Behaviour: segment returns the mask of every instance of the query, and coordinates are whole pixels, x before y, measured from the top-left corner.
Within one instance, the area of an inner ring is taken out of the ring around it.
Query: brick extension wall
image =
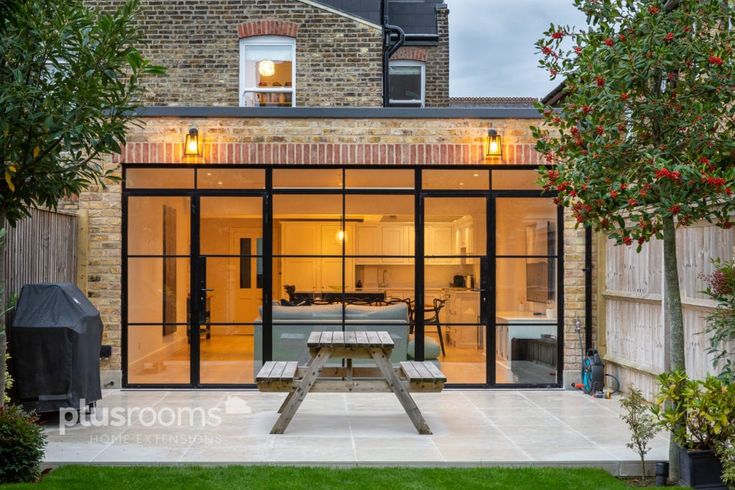
[[[217,106],[237,106],[239,102],[239,25],[253,21],[285,21],[299,24],[296,39],[296,105],[309,107],[334,106],[378,107],[382,105],[382,32],[380,27],[356,20],[295,0],[195,0],[177,1],[141,0],[144,12],[139,21],[144,39],[143,53],[154,62],[167,68],[166,76],[147,79],[144,105]],[[124,0],[84,0],[91,6],[108,9]]]
[[[203,163],[230,162],[298,162],[307,147],[310,155],[315,147],[317,159],[310,163],[342,163],[346,156],[347,162],[390,166],[388,148],[406,145],[410,161],[430,165],[435,161],[435,149],[439,148],[440,162],[461,164],[482,162],[463,159],[464,152],[448,152],[442,157],[442,149],[480,147],[490,122],[485,120],[419,119],[404,120],[394,119],[365,120],[349,119],[255,119],[251,118],[211,119],[148,118],[143,128],[132,128],[123,158],[126,162],[145,162],[174,163],[181,161],[181,143],[188,128],[193,125],[199,128],[207,146]],[[89,210],[90,249],[88,266],[90,299],[101,310],[105,329],[105,342],[114,346],[112,359],[103,365],[107,378],[118,376],[121,368],[120,346],[122,213],[120,184],[112,183],[104,190],[95,188],[81,194],[78,201],[67,206]],[[584,230],[574,228],[575,220],[567,213],[564,226],[565,254],[565,343],[564,360],[565,384],[579,374],[580,349],[574,329],[574,319],[584,320]],[[540,121],[493,120],[492,125],[501,131],[509,148],[523,149],[523,153],[506,153],[503,163],[539,163],[539,157],[531,151],[532,139],[528,126]],[[372,161],[373,149],[386,156]],[[420,153],[412,154],[410,148],[424,148],[423,159]],[[427,161],[427,148],[431,148],[431,159]],[[106,165],[116,166],[111,157]],[[285,161],[281,156],[285,147]]]

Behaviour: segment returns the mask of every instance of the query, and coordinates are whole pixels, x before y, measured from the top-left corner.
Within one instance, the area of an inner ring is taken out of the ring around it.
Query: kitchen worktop
[[[537,316],[530,312],[508,311],[499,311],[495,314],[500,324],[504,321],[510,323],[528,323],[532,324],[539,323],[547,324],[552,322],[555,323],[557,319],[554,317],[549,317],[545,315]]]

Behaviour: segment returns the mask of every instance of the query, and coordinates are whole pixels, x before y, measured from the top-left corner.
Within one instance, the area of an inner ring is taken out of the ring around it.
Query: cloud
[[[546,73],[538,67],[538,58],[534,44],[551,23],[582,26],[585,20],[583,15],[573,7],[572,0],[446,0],[450,10],[450,92],[452,96],[521,96],[544,97],[560,80],[550,81]]]

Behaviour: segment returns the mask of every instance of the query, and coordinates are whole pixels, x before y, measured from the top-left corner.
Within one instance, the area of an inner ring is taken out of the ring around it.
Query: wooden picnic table
[[[307,342],[311,358],[306,367],[299,367],[297,362],[275,361],[265,363],[256,377],[256,382],[261,391],[289,393],[278,411],[279,417],[271,430],[272,434],[283,434],[308,392],[393,392],[419,433],[431,434],[430,429],[409,391],[439,392],[447,381],[444,375],[432,362],[402,361],[399,368],[394,368],[389,359],[394,343],[388,332],[382,331],[325,331],[311,333]],[[340,367],[324,367],[331,357],[345,358],[345,364]],[[373,359],[375,367],[353,366],[353,359]]]

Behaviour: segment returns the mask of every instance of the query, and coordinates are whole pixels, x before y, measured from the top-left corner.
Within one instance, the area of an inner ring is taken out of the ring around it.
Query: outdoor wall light
[[[190,128],[188,134],[186,135],[184,153],[185,156],[200,156],[202,152],[202,146],[200,142],[198,128]]]
[[[338,242],[342,242],[345,240],[346,236],[345,231],[343,230],[339,230],[336,235],[336,238]]]
[[[502,157],[502,137],[496,130],[491,128],[488,132],[486,144],[486,149],[485,153],[487,157],[495,158]]]

